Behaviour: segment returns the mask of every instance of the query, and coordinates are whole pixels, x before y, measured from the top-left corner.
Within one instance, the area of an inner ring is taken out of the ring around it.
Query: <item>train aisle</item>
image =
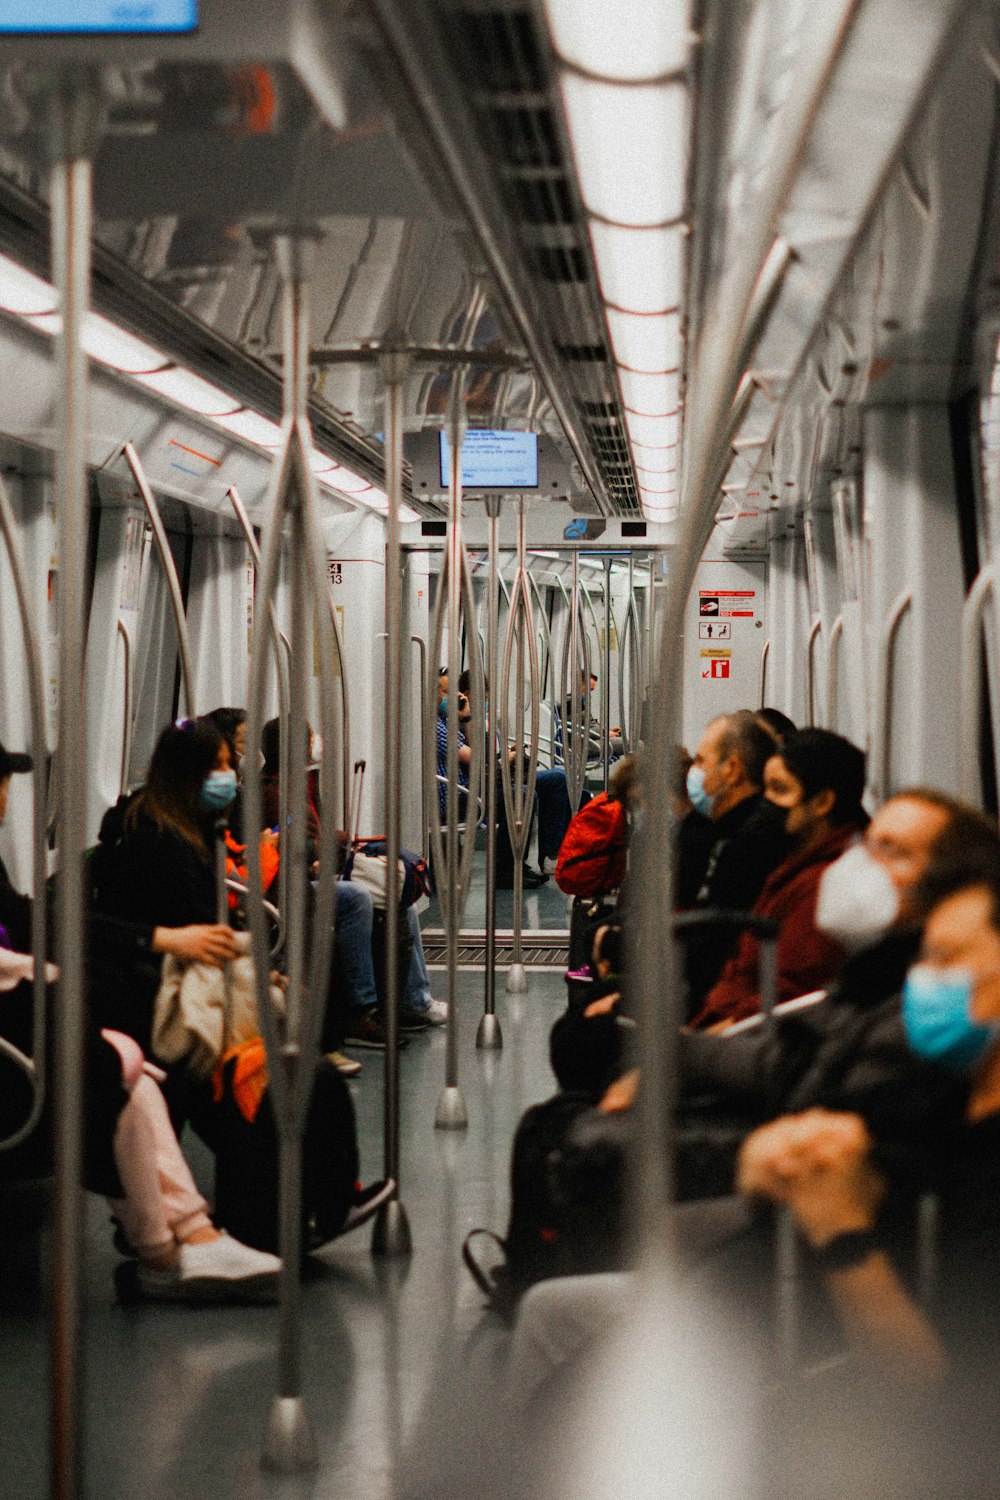
[[[370,1254],[370,1228],[348,1237],[315,1261],[303,1289],[305,1389],[319,1444],[319,1474],[282,1479],[262,1473],[258,1461],[265,1415],[276,1387],[277,1310],[117,1304],[112,1283],[116,1263],[104,1201],[88,1196],[85,1288],[87,1320],[86,1493],[90,1500],[214,1500],[327,1495],[343,1500],[382,1500],[392,1494],[395,1460],[462,1360],[478,1366],[502,1352],[505,1337],[460,1263],[461,1238],[475,1225],[506,1225],[510,1147],[517,1119],[526,1107],[553,1091],[547,1058],[547,1032],[565,1001],[560,973],[533,974],[528,996],[498,996],[506,1046],[501,1053],[475,1053],[473,1041],[483,994],[482,974],[461,974],[461,1079],[471,1123],[463,1134],[434,1131],[434,1110],[444,1074],[444,1035],[438,1031],[416,1035],[401,1060],[403,1199],[411,1221],[415,1249],[410,1263],[377,1263]],[[0,1272],[0,1336],[6,1354],[0,1370],[0,1496],[40,1500],[47,1494],[47,1327],[40,1288],[25,1285],[39,1256],[28,1240]],[[365,1179],[379,1175],[382,1157],[382,1058],[366,1052],[363,1073],[353,1088]],[[189,1154],[198,1176],[206,1181],[208,1157],[188,1140]],[[48,1233],[41,1241],[42,1281],[47,1281]]]

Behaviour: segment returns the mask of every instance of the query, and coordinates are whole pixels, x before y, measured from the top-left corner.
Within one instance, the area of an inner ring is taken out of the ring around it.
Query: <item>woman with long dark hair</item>
[[[237,786],[228,745],[213,723],[185,720],[164,729],[156,746],[143,789],[105,815],[94,863],[94,906],[148,934],[145,953],[120,944],[110,945],[91,968],[94,1005],[102,1024],[127,1033],[149,1054],[162,953],[219,967],[236,956],[235,935],[228,925],[216,924],[215,839],[220,836]],[[212,1081],[196,1077],[181,1063],[168,1067],[164,1089],[176,1131],[189,1121],[216,1156],[216,1215],[237,1238],[267,1251],[277,1242],[277,1141],[267,1093],[252,1118],[244,1118],[226,1091],[221,1103],[214,1098]],[[332,1066],[319,1070],[305,1137],[304,1200],[316,1227],[307,1226],[311,1242],[324,1241],[365,1220],[392,1190],[391,1183],[357,1195],[358,1162],[353,1110],[348,1092]]]

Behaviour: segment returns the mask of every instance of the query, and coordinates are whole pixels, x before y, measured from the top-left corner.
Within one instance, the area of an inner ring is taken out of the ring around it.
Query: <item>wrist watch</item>
[[[861,1264],[880,1247],[876,1232],[870,1228],[845,1231],[836,1235],[824,1245],[814,1250],[814,1258],[821,1271],[827,1273],[851,1269]]]

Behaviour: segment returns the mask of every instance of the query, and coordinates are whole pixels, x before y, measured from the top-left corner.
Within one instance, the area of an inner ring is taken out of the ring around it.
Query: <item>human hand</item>
[[[886,1182],[870,1163],[870,1136],[860,1116],[813,1109],[800,1115],[784,1117],[758,1129],[744,1143],[738,1159],[736,1187],[745,1196],[765,1197],[789,1207],[797,1224],[814,1248],[820,1248],[841,1233],[872,1228],[886,1191]]]
[[[621,999],[621,995],[618,991],[590,1002],[584,1010],[584,1018],[590,1018],[610,1014]]]
[[[639,1069],[632,1069],[623,1074],[611,1083],[600,1102],[599,1109],[605,1113],[627,1112],[633,1106],[637,1097],[641,1074]]]
[[[262,831],[260,840],[261,846],[265,847],[278,848],[280,841],[279,833],[273,829],[266,829]]]
[[[202,962],[220,968],[237,956],[236,935],[228,925],[210,924],[193,924],[179,928],[157,928],[154,933],[154,951],[170,954],[187,962]]]

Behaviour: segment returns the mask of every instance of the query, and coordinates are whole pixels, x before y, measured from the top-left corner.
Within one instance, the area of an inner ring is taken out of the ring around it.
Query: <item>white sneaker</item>
[[[448,1006],[446,1002],[432,999],[428,1008],[420,1014],[427,1021],[429,1025],[438,1027],[446,1025],[448,1017]]]
[[[281,1262],[277,1256],[248,1247],[223,1232],[219,1239],[198,1244],[182,1244],[173,1265],[166,1271],[140,1264],[137,1270],[137,1285],[144,1296],[157,1299],[213,1301],[276,1301]]]

